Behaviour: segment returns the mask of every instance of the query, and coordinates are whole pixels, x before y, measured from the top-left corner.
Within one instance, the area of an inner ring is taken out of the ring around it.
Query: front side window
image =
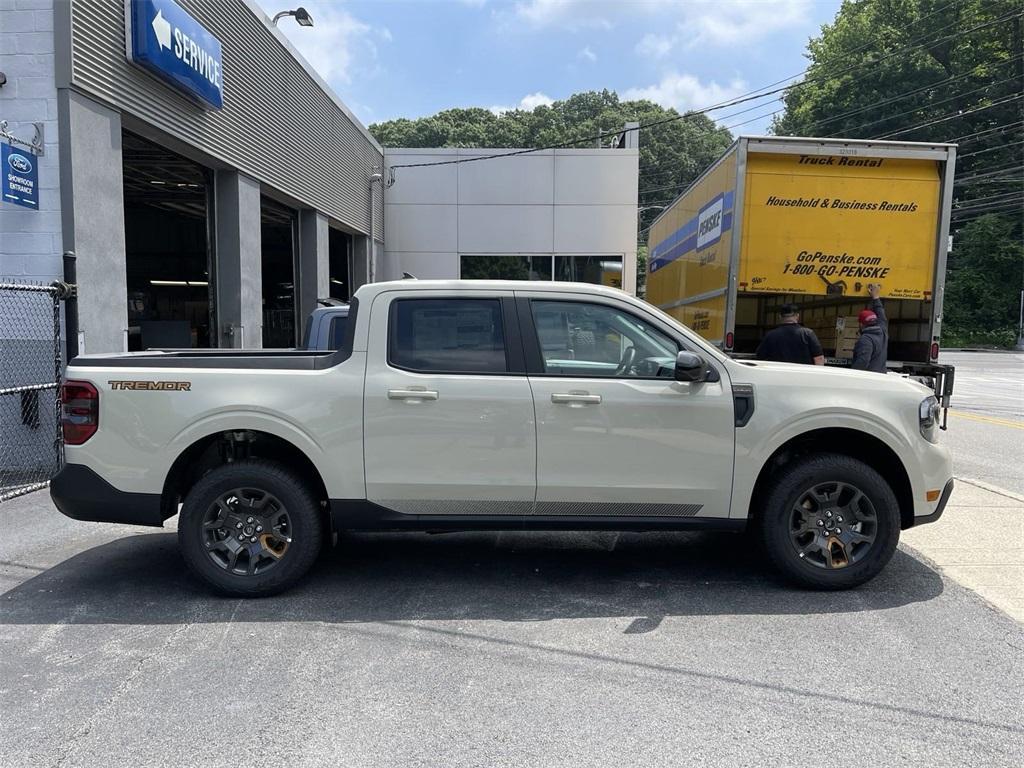
[[[531,306],[545,373],[552,375],[568,375],[589,377],[672,378],[679,345],[665,334],[631,314],[605,305],[592,303],[533,300]]]
[[[396,367],[418,372],[433,373],[506,373],[508,369],[500,300],[496,299],[439,299],[399,299],[392,303],[389,325],[389,363]]]

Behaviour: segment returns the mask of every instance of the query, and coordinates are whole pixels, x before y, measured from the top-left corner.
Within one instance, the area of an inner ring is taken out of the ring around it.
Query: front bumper
[[[944,488],[934,511],[930,514],[926,515],[916,516],[913,521],[913,527],[929,523],[936,522],[941,517],[951,495],[954,487],[954,479],[950,477]]]
[[[164,521],[159,494],[134,493],[121,491],[108,483],[90,468],[79,464],[65,464],[51,481],[50,486],[51,499],[62,514],[76,520],[162,527]]]

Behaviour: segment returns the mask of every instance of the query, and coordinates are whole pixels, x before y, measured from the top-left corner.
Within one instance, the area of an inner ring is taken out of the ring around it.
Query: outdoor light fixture
[[[0,72],[0,88],[2,88],[7,82],[7,77],[5,73],[1,71]]]
[[[296,21],[302,27],[313,27],[313,19],[303,6],[298,8],[277,13],[272,20],[272,24],[276,26],[279,20],[284,17],[290,16],[294,17]]]

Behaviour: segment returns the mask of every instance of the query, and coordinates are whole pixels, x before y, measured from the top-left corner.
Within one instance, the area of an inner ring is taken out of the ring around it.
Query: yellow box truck
[[[742,137],[654,220],[648,235],[647,299],[735,357],[752,356],[764,334],[778,323],[778,307],[787,302],[801,306],[803,323],[817,332],[830,365],[849,364],[850,340],[849,318],[865,306],[870,282],[879,284],[890,322],[890,370],[927,377],[947,395],[952,386],[952,369],[937,364],[956,145],[816,138]]]

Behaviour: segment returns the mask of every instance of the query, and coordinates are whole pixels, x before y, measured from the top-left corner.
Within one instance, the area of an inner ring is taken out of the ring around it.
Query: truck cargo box
[[[800,305],[803,324],[816,330],[830,365],[850,364],[851,332],[840,327],[867,305],[868,283],[879,283],[890,323],[889,366],[894,371],[935,374],[939,345],[955,151],[955,145],[817,138],[741,137],[651,224],[648,239],[647,299],[736,357],[753,355],[761,339],[778,321],[778,308],[786,302]]]

